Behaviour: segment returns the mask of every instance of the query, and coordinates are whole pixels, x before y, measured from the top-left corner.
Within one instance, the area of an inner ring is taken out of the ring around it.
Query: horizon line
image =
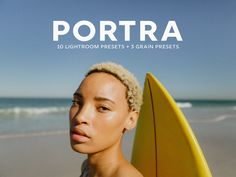
[[[55,96],[56,97],[51,96],[53,97],[39,96],[0,96],[0,99],[72,99],[72,97],[57,97]],[[219,98],[174,98],[174,97],[172,98],[176,101],[236,101],[236,99],[231,99],[223,98],[225,99]]]

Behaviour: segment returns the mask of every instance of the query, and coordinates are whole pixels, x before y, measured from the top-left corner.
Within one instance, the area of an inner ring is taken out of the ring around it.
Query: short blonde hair
[[[106,62],[102,63],[99,63],[92,66],[89,70],[85,76],[86,77],[92,73],[101,72],[107,73],[112,75],[122,82],[126,87],[127,89],[126,93],[126,97],[129,107],[130,110],[139,112],[142,104],[142,90],[138,81],[134,75],[129,71],[122,66],[118,64],[111,62]]]

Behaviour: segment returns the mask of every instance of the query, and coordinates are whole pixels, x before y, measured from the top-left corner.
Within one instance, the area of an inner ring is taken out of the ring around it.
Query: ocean
[[[71,102],[70,99],[55,99],[45,98],[0,98],[0,138],[8,138],[22,136],[31,136],[39,134],[56,133],[67,131],[69,127],[68,118],[68,113]]]
[[[17,136],[30,136],[30,134],[34,135],[38,133],[55,133],[67,131],[69,126],[68,117],[68,113],[71,103],[71,99],[47,98],[0,98],[0,138],[5,138]],[[228,128],[232,127],[236,128],[236,101],[204,100],[176,100],[177,103],[182,110],[186,117],[192,128],[201,129],[202,126],[210,126],[215,124],[220,125],[226,128],[223,132],[226,133]]]

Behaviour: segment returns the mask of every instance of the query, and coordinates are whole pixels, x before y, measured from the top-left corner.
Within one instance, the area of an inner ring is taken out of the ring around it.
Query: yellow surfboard
[[[152,74],[148,73],[146,77],[144,89],[144,101],[141,110],[136,131],[131,163],[146,177],[212,177],[212,176],[200,147],[186,119],[174,100],[162,85]]]

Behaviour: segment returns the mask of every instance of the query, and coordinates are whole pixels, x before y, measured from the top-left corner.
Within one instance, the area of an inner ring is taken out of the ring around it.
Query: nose
[[[89,105],[84,105],[79,109],[78,110],[73,117],[72,120],[75,125],[85,124],[89,124],[92,116],[91,112],[92,114],[91,107],[90,109]]]

